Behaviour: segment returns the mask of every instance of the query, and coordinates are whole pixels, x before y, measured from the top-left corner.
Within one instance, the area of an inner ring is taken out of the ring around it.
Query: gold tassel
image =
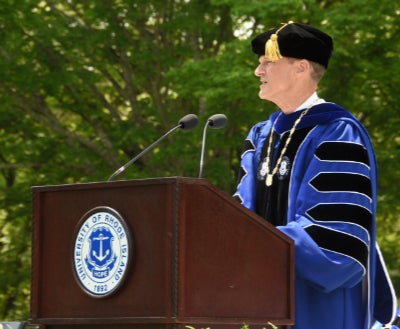
[[[274,34],[271,35],[269,40],[266,42],[265,49],[265,55],[269,60],[274,61],[278,60],[278,59],[282,58],[281,54],[280,53],[278,42],[278,35],[274,33]]]
[[[274,61],[278,60],[283,57],[282,56],[280,52],[278,41],[278,33],[285,27],[289,24],[290,24],[294,23],[291,21],[285,24],[276,31],[276,33],[272,34],[267,42],[266,41],[265,48],[265,55],[269,60]]]

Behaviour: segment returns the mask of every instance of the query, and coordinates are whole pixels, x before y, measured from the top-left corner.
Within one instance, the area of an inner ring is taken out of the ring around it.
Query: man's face
[[[292,87],[296,81],[296,70],[295,59],[284,57],[276,61],[270,61],[266,56],[259,56],[259,64],[255,70],[255,75],[260,78],[261,86],[260,84],[259,98],[267,100],[276,103],[283,99],[290,97],[290,94]]]

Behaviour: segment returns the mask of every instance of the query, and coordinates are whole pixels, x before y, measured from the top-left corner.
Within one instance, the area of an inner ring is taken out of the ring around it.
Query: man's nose
[[[255,76],[259,76],[258,77],[264,74],[265,73],[264,70],[263,70],[261,65],[258,65],[255,70],[254,72]]]

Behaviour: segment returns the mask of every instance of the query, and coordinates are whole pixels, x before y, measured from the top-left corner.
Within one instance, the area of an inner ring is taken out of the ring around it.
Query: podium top
[[[82,183],[71,184],[49,185],[33,186],[30,188],[34,191],[44,191],[67,190],[102,188],[112,186],[121,186],[134,185],[138,186],[142,185],[167,184],[196,184],[213,186],[209,181],[203,178],[192,178],[186,177],[175,176],[171,177],[164,177],[148,178],[129,180],[102,181]]]

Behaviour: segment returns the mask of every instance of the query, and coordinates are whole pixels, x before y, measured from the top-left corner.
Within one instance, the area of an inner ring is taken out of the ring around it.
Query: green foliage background
[[[400,76],[400,6],[397,1],[355,0],[338,1],[262,0],[59,0],[5,0],[0,3],[0,249],[0,320],[23,320],[29,318],[31,223],[31,186],[103,181],[115,170],[172,127],[187,113],[198,114],[201,128],[211,114],[224,113],[229,117],[228,127],[208,133],[204,176],[220,188],[230,193],[234,191],[241,147],[248,130],[255,123],[268,117],[275,107],[258,99],[258,81],[252,74],[258,60],[249,49],[249,38],[259,32],[289,20],[313,24],[335,37],[335,51],[328,73],[322,82],[319,92],[321,97],[340,104],[359,117],[371,134],[377,153],[380,171],[379,190],[378,238],[397,291],[400,292],[399,258],[400,254],[399,182],[400,178],[399,92]],[[176,176],[197,177],[202,129],[198,128],[190,132],[180,131],[171,136],[152,152],[141,159],[118,179]]]

